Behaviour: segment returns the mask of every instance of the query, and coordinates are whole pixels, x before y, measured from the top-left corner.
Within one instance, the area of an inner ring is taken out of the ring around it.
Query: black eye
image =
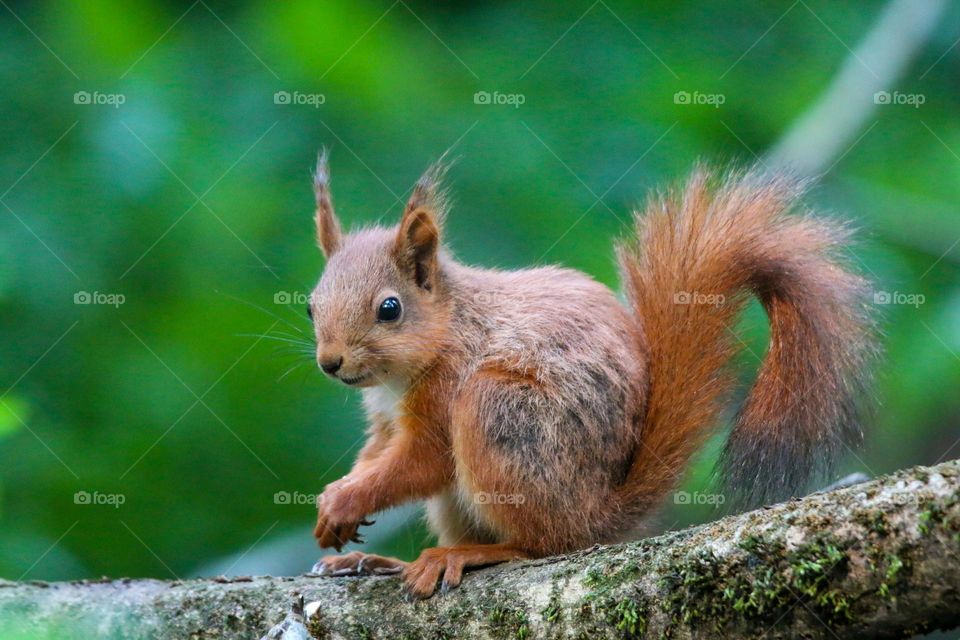
[[[380,322],[392,322],[398,320],[401,314],[401,305],[399,299],[391,296],[382,301],[377,312],[377,320]]]
[[[307,315],[309,319],[313,320],[313,314],[312,307],[308,305],[307,304],[306,312],[307,310]]]

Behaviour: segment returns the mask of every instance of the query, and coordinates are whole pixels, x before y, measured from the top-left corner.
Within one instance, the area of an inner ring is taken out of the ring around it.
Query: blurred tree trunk
[[[306,621],[313,638],[562,638],[707,637],[826,638],[904,637],[934,629],[960,627],[960,460],[928,468],[919,467],[861,484],[726,518],[713,523],[633,543],[592,549],[565,556],[501,566],[471,573],[456,591],[415,604],[404,601],[397,577],[331,579],[318,577],[213,579],[172,582],[145,580],[63,583],[0,583],[0,637],[49,638],[257,638],[287,616],[294,594],[303,594],[313,615]],[[287,638],[298,637],[296,621],[289,617]]]

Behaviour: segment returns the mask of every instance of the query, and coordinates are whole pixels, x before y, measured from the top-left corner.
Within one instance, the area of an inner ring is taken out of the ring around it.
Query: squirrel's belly
[[[472,495],[468,495],[461,487],[447,489],[427,500],[426,505],[427,520],[430,530],[438,537],[440,546],[451,546],[459,544],[487,544],[499,542],[496,536],[483,522],[482,516]]]

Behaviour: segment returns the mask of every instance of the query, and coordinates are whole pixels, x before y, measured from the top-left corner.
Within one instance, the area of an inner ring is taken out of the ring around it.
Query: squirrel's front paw
[[[336,523],[332,521],[321,512],[318,517],[318,521],[314,530],[314,536],[317,540],[320,548],[334,548],[339,552],[347,542],[353,542],[362,543],[363,540],[357,532],[361,522],[343,523]]]
[[[333,548],[340,551],[345,544],[351,541],[362,544],[363,540],[357,532],[359,526],[373,524],[365,519],[366,512],[359,508],[361,505],[357,495],[342,480],[328,486],[318,500],[318,519],[314,532],[314,536],[322,548]]]

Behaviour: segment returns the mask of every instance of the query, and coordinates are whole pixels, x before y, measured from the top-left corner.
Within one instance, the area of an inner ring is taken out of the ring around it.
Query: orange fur
[[[867,305],[868,282],[842,268],[836,257],[848,241],[849,231],[842,225],[808,215],[790,215],[803,186],[786,178],[753,172],[716,179],[703,169],[696,171],[682,192],[652,201],[644,215],[637,216],[637,241],[620,250],[620,261],[634,309],[648,338],[651,383],[641,445],[648,455],[637,457],[621,496],[629,511],[641,512],[675,483],[676,475],[715,423],[733,383],[727,364],[740,345],[731,330],[750,293],[755,294],[766,309],[771,325],[770,349],[735,424],[723,456],[723,471],[729,488],[754,501],[782,498],[801,487],[819,463],[829,466],[841,449],[861,439],[856,406],[874,348]],[[677,294],[696,294],[702,303],[677,304]]]
[[[316,534],[321,545],[341,548],[370,514],[405,501],[427,500],[428,520],[443,547],[426,551],[412,564],[372,556],[370,562],[384,572],[403,569],[407,586],[416,596],[429,596],[440,578],[455,587],[464,568],[517,558],[547,555],[627,538],[674,488],[695,451],[716,425],[732,384],[728,363],[739,345],[731,330],[750,293],[759,297],[771,321],[771,347],[734,426],[723,459],[730,486],[756,498],[780,497],[800,488],[818,462],[828,463],[843,445],[857,441],[856,395],[871,348],[870,325],[863,303],[866,282],[841,268],[836,255],[848,238],[842,226],[807,215],[788,215],[801,190],[793,181],[752,172],[716,178],[699,169],[682,191],[654,200],[637,219],[636,239],[618,249],[629,309],[606,288],[579,272],[551,267],[507,272],[470,268],[455,261],[442,249],[443,194],[437,184],[442,168],[432,168],[418,184],[397,226],[342,235],[326,190],[326,166],[317,215],[319,244],[328,251],[328,265],[311,299],[319,362],[343,362],[331,375],[362,389],[371,424],[370,440],[349,475],[327,487],[321,499]],[[323,569],[359,572],[364,554],[324,558]],[[402,316],[379,321],[378,306],[391,297],[402,303]]]

